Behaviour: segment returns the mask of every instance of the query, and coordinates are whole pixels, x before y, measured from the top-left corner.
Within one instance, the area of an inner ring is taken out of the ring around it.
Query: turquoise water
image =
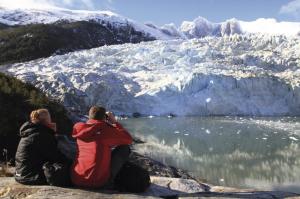
[[[284,117],[286,118],[251,118],[229,117],[178,117],[174,118],[155,117],[151,118],[133,118],[121,120],[124,126],[134,135],[139,137],[148,143],[135,146],[135,149],[140,152],[164,163],[188,170],[199,178],[215,185],[219,185],[246,188],[255,188],[271,190],[283,190],[287,191],[300,192],[300,118]]]

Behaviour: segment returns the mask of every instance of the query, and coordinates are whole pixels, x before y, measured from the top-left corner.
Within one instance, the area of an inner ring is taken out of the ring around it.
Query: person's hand
[[[108,121],[112,123],[113,124],[115,124],[117,121],[115,117],[112,112],[106,112],[107,117]]]

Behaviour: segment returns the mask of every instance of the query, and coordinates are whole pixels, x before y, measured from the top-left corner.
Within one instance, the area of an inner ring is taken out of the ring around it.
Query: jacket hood
[[[51,129],[41,124],[35,124],[31,122],[26,122],[21,126],[20,131],[20,137],[26,137],[32,134],[36,133],[40,133],[42,131],[51,131]]]
[[[102,131],[101,130],[106,124],[105,122],[96,120],[88,120],[87,123],[80,122],[76,124],[75,124],[72,135],[73,138],[77,138],[82,139],[89,138],[94,136],[98,133]]]

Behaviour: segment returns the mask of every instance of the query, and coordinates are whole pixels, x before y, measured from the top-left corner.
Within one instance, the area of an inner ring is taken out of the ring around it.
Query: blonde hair
[[[42,122],[48,122],[45,120],[51,120],[50,114],[48,110],[46,109],[38,109],[33,111],[32,111],[30,115],[30,118],[31,122],[35,123]]]

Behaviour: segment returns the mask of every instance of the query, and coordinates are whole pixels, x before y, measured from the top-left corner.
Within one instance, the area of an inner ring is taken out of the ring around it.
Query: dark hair
[[[101,120],[105,119],[106,109],[104,107],[98,106],[92,106],[89,111],[89,119]]]

